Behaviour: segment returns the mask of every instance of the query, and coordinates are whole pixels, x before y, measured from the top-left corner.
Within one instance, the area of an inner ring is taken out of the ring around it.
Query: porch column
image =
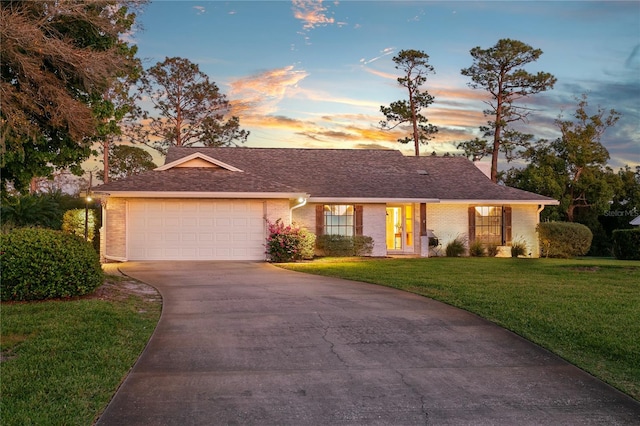
[[[427,231],[427,218],[426,203],[420,203],[420,257],[429,257],[429,239]]]

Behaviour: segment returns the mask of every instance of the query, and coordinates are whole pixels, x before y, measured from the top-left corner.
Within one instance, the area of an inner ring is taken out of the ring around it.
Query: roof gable
[[[184,157],[179,158],[155,169],[157,171],[165,171],[173,168],[198,167],[219,168],[234,172],[242,172],[242,170],[226,163],[206,155],[198,151]]]

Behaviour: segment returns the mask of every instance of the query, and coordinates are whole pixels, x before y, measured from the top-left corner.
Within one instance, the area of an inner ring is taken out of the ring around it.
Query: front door
[[[414,249],[413,244],[413,211],[411,205],[401,206],[388,206],[386,209],[386,246],[388,252],[405,253],[413,253]]]

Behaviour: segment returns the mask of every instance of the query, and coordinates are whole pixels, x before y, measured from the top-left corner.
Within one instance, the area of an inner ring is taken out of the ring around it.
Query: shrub
[[[13,227],[39,226],[54,229],[60,229],[64,211],[60,204],[59,200],[53,195],[47,194],[29,194],[20,196],[6,198],[2,200],[1,215],[1,220],[3,225]]]
[[[73,209],[65,212],[63,216],[61,229],[68,233],[84,238],[85,226],[85,212],[88,216],[87,237],[87,241],[93,241],[96,227],[96,214],[94,209],[89,209],[85,211],[85,209]]]
[[[459,257],[464,255],[466,250],[465,243],[464,239],[459,236],[447,244],[445,252],[447,257]]]
[[[484,246],[481,242],[477,240],[470,244],[469,249],[469,255],[473,257],[481,257],[485,255],[485,250]]]
[[[80,238],[60,231],[36,228],[18,228],[0,236],[0,255],[2,263],[2,285],[0,291],[0,300],[37,300],[78,296],[91,293],[104,281],[98,255],[93,249],[91,245]]]
[[[315,242],[315,235],[294,225],[286,225],[279,219],[274,223],[268,222],[269,235],[267,238],[267,254],[270,261],[275,263],[288,262],[303,259],[309,259],[313,257],[313,249]]]
[[[514,257],[525,256],[527,251],[527,247],[525,242],[523,241],[516,241],[512,243],[511,250],[511,256]]]
[[[624,229],[614,230],[612,234],[613,240],[613,249],[615,257],[622,260],[640,260],[640,228],[636,228],[632,229]]]
[[[317,237],[317,247],[324,255],[329,256],[343,257],[354,256],[370,256],[372,252],[374,244],[372,238],[368,236],[353,236],[331,235],[322,235]]]
[[[491,257],[495,257],[498,253],[498,245],[496,244],[491,244],[487,245],[487,255]]]
[[[591,230],[586,226],[581,224],[568,222],[546,222],[538,224],[537,228],[541,249],[541,255],[545,257],[554,257],[567,258],[586,254],[589,250],[593,236]]]
[[[303,227],[300,231],[300,241],[299,252],[300,258],[306,260],[313,259],[315,250],[316,235],[310,232]]]

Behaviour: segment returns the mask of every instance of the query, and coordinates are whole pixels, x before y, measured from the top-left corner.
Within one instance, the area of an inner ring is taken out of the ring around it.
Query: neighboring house
[[[266,220],[298,224],[317,234],[368,235],[374,240],[373,256],[385,256],[395,254],[442,255],[447,243],[459,236],[468,241],[479,240],[488,244],[508,246],[514,241],[523,241],[534,258],[540,253],[536,231],[540,213],[545,206],[558,204],[556,200],[536,194],[492,183],[472,162],[462,157],[412,157],[393,150],[361,150],[262,148],[190,148],[176,147],[169,150],[165,164],[152,171],[97,187],[94,192],[103,196],[102,257],[108,260],[265,260]],[[430,233],[438,238],[440,245],[429,250],[427,237]]]

